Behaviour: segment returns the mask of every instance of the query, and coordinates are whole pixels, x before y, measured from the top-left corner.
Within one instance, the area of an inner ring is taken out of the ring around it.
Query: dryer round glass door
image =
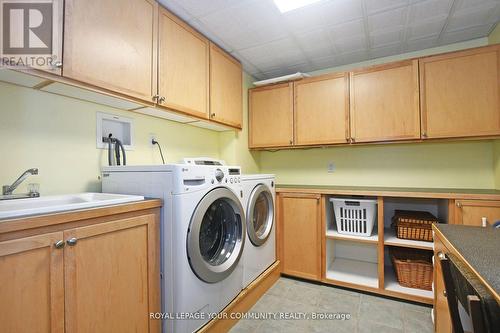
[[[249,201],[247,215],[247,231],[250,241],[256,246],[260,246],[265,243],[270,234],[274,220],[274,203],[272,194],[266,186],[262,184],[260,184],[253,190]]]
[[[213,283],[224,280],[236,267],[241,256],[244,243],[245,223],[243,208],[237,196],[230,190],[226,188],[216,188],[204,196],[196,208],[191,220],[187,238],[187,252],[190,265],[194,273],[202,280],[209,283]]]

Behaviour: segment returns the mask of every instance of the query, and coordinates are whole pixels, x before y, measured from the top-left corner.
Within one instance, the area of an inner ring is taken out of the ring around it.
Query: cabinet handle
[[[462,208],[462,206],[461,202],[457,201],[456,204],[456,205],[458,208]]]
[[[63,248],[65,244],[63,240],[60,240],[54,243],[54,247],[57,249],[59,249]]]
[[[70,246],[72,246],[76,245],[77,241],[77,238],[74,237],[69,239],[65,242]]]

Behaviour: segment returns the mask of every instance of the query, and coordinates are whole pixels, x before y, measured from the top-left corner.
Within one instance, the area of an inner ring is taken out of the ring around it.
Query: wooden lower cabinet
[[[50,332],[55,333],[64,332],[64,311],[63,250],[55,248],[54,244],[63,239],[63,232],[56,232],[41,235],[0,242],[0,331],[6,333]]]
[[[445,287],[439,257],[449,252],[438,237],[434,237],[434,305],[433,309],[434,313],[434,325],[436,333],[452,333],[451,320],[447,300],[445,294]]]
[[[0,330],[7,333],[40,332],[160,332],[161,321],[149,319],[149,312],[160,312],[159,247],[159,217],[158,213],[145,213],[135,216],[112,219],[104,223],[98,223],[46,234],[0,242]]]
[[[279,225],[280,232],[279,234],[281,247],[279,256],[282,263],[282,273],[308,279],[317,280],[321,280],[321,211],[320,202],[321,196],[313,194],[293,194],[281,193],[279,196]]]
[[[467,225],[474,226],[482,226],[482,218],[486,217],[489,224],[491,225],[500,220],[500,201],[476,200],[458,200],[454,202],[456,206],[455,213],[455,224]]]

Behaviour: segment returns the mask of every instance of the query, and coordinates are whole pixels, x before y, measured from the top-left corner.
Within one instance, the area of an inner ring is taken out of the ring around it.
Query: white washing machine
[[[275,175],[257,174],[254,175],[242,175],[241,177],[243,188],[243,196],[246,214],[247,229],[245,245],[242,258],[243,264],[243,288],[245,288],[270,266],[276,261],[275,216],[275,189],[274,185],[275,179]]]
[[[103,192],[136,194],[163,199],[161,240],[162,248],[162,311],[168,314],[170,319],[164,321],[163,332],[192,333],[209,321],[211,314],[218,313],[236,297],[242,289],[243,269],[241,258],[245,242],[246,224],[242,198],[243,194],[239,167],[177,164],[179,165],[140,166],[116,166],[103,168]]]

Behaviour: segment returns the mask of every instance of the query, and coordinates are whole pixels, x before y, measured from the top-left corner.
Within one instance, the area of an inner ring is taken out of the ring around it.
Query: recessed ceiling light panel
[[[273,0],[276,5],[282,14],[283,13],[288,12],[293,10],[307,6],[315,3],[320,1],[322,0]]]

